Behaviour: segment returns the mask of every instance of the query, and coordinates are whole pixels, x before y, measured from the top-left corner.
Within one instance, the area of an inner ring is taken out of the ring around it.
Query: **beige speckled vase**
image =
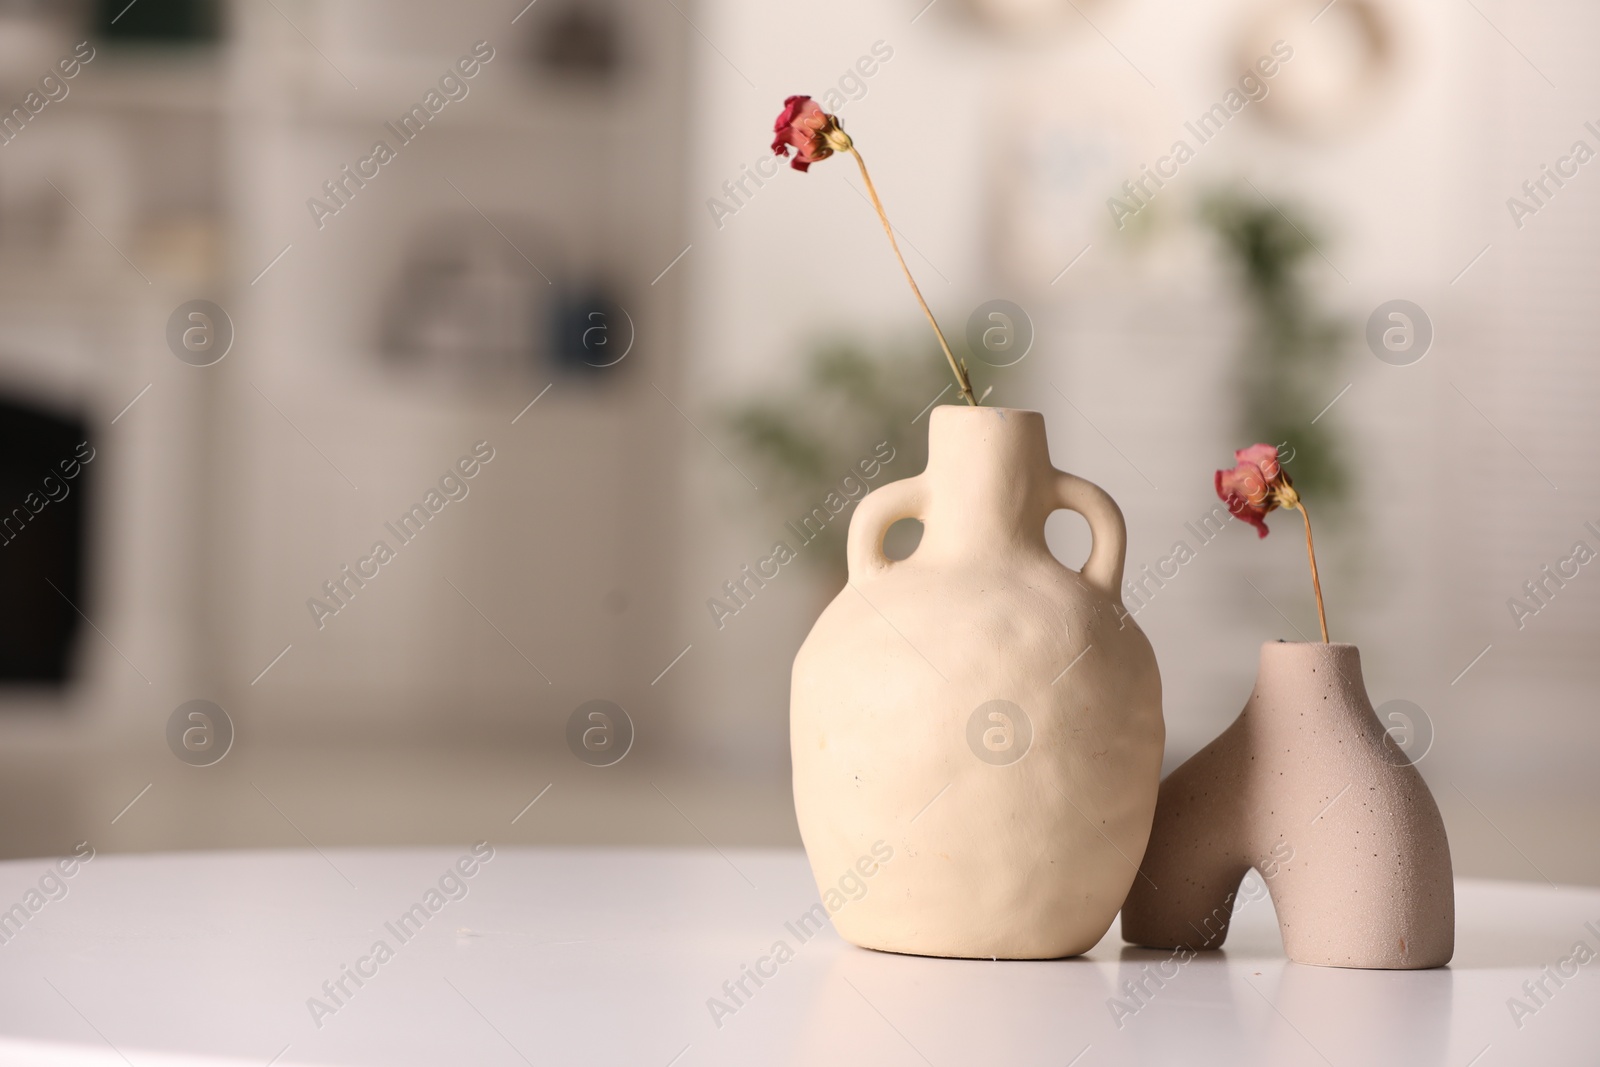
[[[1237,721],[1163,781],[1149,847],[1122,913],[1122,934],[1130,942],[1147,947],[1204,949],[1221,947],[1240,878],[1252,867],[1261,872],[1276,907],[1287,956],[1295,962],[1337,967],[1409,969],[1443,966],[1454,954],[1453,870],[1443,822],[1427,785],[1402,751],[1390,743],[1367,697],[1355,645],[1274,642],[1263,645],[1256,685]]]
[[[1136,872],[1153,816],[1164,739],[1158,670],[1150,644],[1120,605],[1126,531],[1120,509],[1102,489],[1052,467],[1041,414],[1005,408],[941,406],[932,410],[927,471],[880,488],[861,501],[849,528],[849,582],[820,617],[794,660],[790,727],[798,824],[823,900],[840,935],[860,946],[913,954],[989,958],[1052,958],[1085,952],[1108,930]],[[1056,561],[1045,543],[1044,520],[1060,507],[1079,511],[1089,522],[1094,543],[1081,573]],[[882,554],[882,537],[891,523],[909,516],[923,520],[924,536],[912,557],[892,562]]]

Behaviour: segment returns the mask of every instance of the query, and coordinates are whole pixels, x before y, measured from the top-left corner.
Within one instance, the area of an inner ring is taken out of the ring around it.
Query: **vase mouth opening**
[[[1352,643],[1341,642],[1299,641],[1274,640],[1262,643],[1259,661],[1263,670],[1271,665],[1278,669],[1314,669],[1319,665],[1327,665],[1342,673],[1353,670],[1359,674],[1361,657],[1358,646]]]
[[[1320,648],[1339,651],[1348,650],[1354,650],[1358,648],[1356,644],[1349,642],[1295,641],[1290,641],[1283,639],[1263,642],[1263,650],[1271,648],[1283,647],[1288,648]]]
[[[980,419],[994,419],[1005,421],[1015,418],[1021,421],[1044,419],[1042,413],[1035,410],[999,406],[971,405],[963,403],[948,403],[935,406],[931,412],[932,421],[939,422],[963,419],[973,421]]]

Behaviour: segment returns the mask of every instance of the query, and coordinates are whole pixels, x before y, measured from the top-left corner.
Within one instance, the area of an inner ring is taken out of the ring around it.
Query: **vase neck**
[[[1053,508],[1055,471],[1050,461],[1043,417],[1039,412],[990,407],[965,408],[951,405],[933,409],[929,437],[929,455],[926,473],[928,499],[922,548],[932,555],[958,555],[969,558],[987,551],[1006,551],[1024,546],[1045,550],[1044,521]]]
[[[1351,711],[1361,714],[1371,714],[1371,707],[1364,684],[1358,647],[1347,643],[1285,642],[1267,642],[1262,646],[1257,676],[1251,702],[1260,712],[1270,715],[1277,709],[1299,708],[1299,701],[1310,687],[1326,687],[1337,712]]]

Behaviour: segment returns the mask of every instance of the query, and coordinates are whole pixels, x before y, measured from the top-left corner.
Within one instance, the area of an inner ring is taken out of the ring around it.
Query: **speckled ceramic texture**
[[[1248,868],[1262,874],[1277,912],[1287,957],[1298,963],[1355,968],[1413,969],[1443,966],[1454,953],[1454,901],[1452,868],[1446,832],[1436,804],[1419,772],[1386,736],[1364,690],[1358,649],[1350,644],[1274,643],[1263,645],[1256,685],[1237,721],[1162,782],[1150,844],[1122,913],[1122,937],[1137,945],[1164,948],[1216,949],[1224,943],[1234,894]]]
[[[1005,408],[944,406],[933,409],[927,471],[882,487],[861,501],[849,527],[849,584],[823,612],[794,660],[791,707],[794,795],[800,831],[823,899],[839,902],[841,880],[864,883],[858,898],[829,911],[839,935],[860,946],[906,953],[956,957],[1052,958],[1089,950],[1108,930],[1135,874],[1153,819],[1164,739],[1157,665],[1150,644],[1120,604],[1126,528],[1119,508],[1099,487],[1052,467],[1041,414]],[[1045,519],[1059,508],[1077,510],[1089,520],[1093,548],[1080,573],[1055,559],[1044,540]],[[924,520],[923,540],[910,558],[890,562],[880,550],[888,525],[907,516]],[[873,860],[879,840],[894,852],[885,863]]]

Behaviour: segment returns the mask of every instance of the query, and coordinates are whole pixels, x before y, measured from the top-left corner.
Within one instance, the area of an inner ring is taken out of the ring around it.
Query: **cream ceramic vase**
[[[1051,958],[1084,953],[1104,935],[1126,895],[1146,846],[1155,806],[1164,739],[1159,673],[1151,645],[1120,603],[1126,527],[1118,505],[1100,488],[1051,466],[1042,415],[1006,408],[941,406],[931,412],[928,468],[916,477],[885,485],[861,500],[849,526],[847,585],[823,612],[796,657],[792,676],[791,733],[795,800],[799,826],[822,897],[841,936],[862,947],[923,955],[992,958]],[[1081,573],[1056,561],[1045,544],[1045,519],[1063,507],[1087,518],[1094,541]],[[912,557],[892,562],[882,554],[882,538],[893,521],[915,517],[924,523],[924,536]]]
[[[1454,953],[1453,867],[1445,827],[1427,784],[1377,718],[1364,688],[1359,653],[1355,645],[1271,642],[1262,647],[1256,684],[1237,720],[1173,773],[1162,783],[1154,828],[1139,877],[1122,911],[1123,938],[1149,948],[1215,949],[1226,939],[1234,895],[1248,868],[1260,871],[1275,905],[1287,957],[1297,963],[1370,969],[1416,969],[1443,966]]]

